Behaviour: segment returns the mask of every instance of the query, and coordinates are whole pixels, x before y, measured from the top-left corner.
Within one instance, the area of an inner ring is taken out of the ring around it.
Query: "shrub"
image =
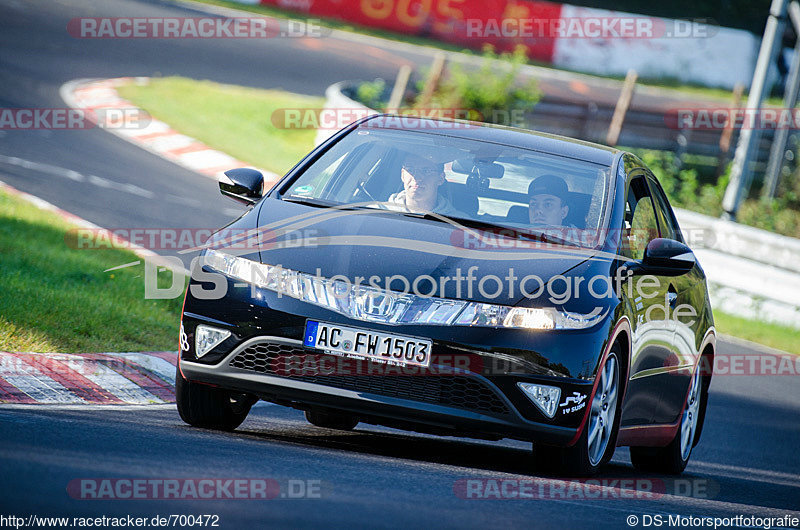
[[[521,83],[517,79],[519,70],[527,61],[525,50],[522,46],[517,47],[513,53],[496,54],[490,45],[484,48],[481,64],[477,71],[466,68],[460,64],[451,64],[433,95],[431,103],[435,107],[449,109],[467,109],[478,112],[478,120],[491,123],[519,124],[524,113],[532,111],[542,96],[537,81],[532,78]],[[415,103],[416,108],[425,105],[418,99]]]
[[[360,84],[357,89],[357,98],[360,102],[368,107],[379,111],[383,111],[387,103],[384,99],[383,96],[386,90],[386,80],[378,78],[373,81]]]

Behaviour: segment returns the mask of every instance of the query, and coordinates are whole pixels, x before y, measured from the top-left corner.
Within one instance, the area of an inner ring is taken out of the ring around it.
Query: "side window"
[[[622,254],[636,260],[641,260],[644,255],[644,251],[648,243],[659,236],[658,226],[656,218],[656,212],[644,177],[636,177],[631,180],[628,191],[625,218],[623,230],[623,245]]]
[[[661,228],[661,237],[671,239],[682,242],[682,238],[671,208],[661,189],[654,181],[649,181],[650,188],[654,201],[659,224]]]

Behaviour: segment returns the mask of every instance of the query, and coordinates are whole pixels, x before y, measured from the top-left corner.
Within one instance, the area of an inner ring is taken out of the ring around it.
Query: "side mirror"
[[[684,244],[674,240],[662,238],[657,238],[650,241],[644,251],[644,255],[641,263],[633,262],[626,263],[625,267],[630,269],[636,274],[650,274],[666,276],[678,276],[688,272],[696,265],[696,259],[690,248]]]
[[[230,183],[221,181],[219,183],[220,191],[223,195],[250,206],[263,196],[264,179],[263,176],[259,171],[249,168],[238,168],[229,170],[224,173],[226,177],[230,180]]]

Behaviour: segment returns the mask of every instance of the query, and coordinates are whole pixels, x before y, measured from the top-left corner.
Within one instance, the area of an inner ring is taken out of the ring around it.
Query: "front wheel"
[[[252,405],[258,400],[250,395],[235,393],[184,379],[179,369],[176,368],[175,390],[177,409],[183,421],[192,426],[229,431],[236,429],[246,418]]]
[[[579,439],[574,446],[565,448],[547,447],[535,447],[534,451],[537,462],[546,469],[579,476],[586,476],[595,474],[603,464],[610,460],[614,453],[619,423],[619,416],[618,412],[621,393],[619,357],[622,349],[615,343],[598,374],[598,381],[595,393],[591,403],[587,423]]]
[[[642,471],[672,474],[679,474],[683,472],[689,460],[697,435],[701,410],[701,404],[703,397],[701,371],[699,364],[692,377],[678,431],[670,444],[663,448],[641,447],[630,447],[630,455],[633,466]]]

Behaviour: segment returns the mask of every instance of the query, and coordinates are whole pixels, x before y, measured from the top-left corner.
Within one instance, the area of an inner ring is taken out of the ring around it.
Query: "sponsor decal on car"
[[[576,412],[581,410],[585,408],[586,404],[586,395],[578,392],[573,392],[571,396],[566,397],[564,401],[559,405],[562,410],[562,414],[566,414]]]

